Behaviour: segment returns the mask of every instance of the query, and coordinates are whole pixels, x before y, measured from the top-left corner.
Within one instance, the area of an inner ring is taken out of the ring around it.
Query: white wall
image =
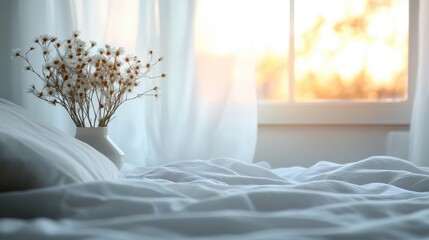
[[[18,89],[13,87],[11,79],[12,79],[12,74],[10,70],[12,62],[10,57],[12,50],[8,47],[13,45],[11,42],[12,23],[11,22],[11,11],[12,1],[0,1],[0,31],[2,36],[0,38],[0,71],[1,75],[0,80],[2,82],[2,86],[6,86],[1,88],[0,89],[0,97],[10,100],[13,100],[13,95],[17,92],[13,92]]]
[[[379,155],[386,155],[386,142],[389,132],[394,131],[408,131],[408,125],[389,125],[335,126],[328,125],[324,126],[304,125],[260,125],[258,131],[258,141],[255,156],[255,161],[267,161],[274,167],[301,166],[310,166],[319,161],[330,161],[340,163],[352,162],[372,156]]]

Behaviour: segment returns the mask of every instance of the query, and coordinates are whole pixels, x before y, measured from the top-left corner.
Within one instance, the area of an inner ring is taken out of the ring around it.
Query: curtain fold
[[[10,38],[10,45],[6,46],[9,50],[13,48],[19,48],[25,51],[35,44],[33,41],[35,37],[43,34],[54,35],[63,39],[70,36],[70,35],[76,27],[76,18],[72,0],[58,1],[53,0],[35,1],[17,0],[10,3],[8,10],[12,12],[8,21],[11,27]],[[24,70],[24,66],[19,60],[9,61],[10,79],[1,82],[1,88],[6,88],[13,93],[7,99],[22,106],[43,120],[71,134],[75,131],[72,122],[66,112],[59,107],[54,107],[28,93],[27,92],[31,85],[39,83],[35,77]],[[35,67],[41,67],[42,62],[41,55],[39,52],[32,52],[29,57],[35,61]]]
[[[424,166],[429,166],[429,130],[428,126],[429,120],[429,24],[429,1],[419,1],[419,17],[418,30],[419,34],[418,47],[418,68],[415,98],[413,108],[411,127],[410,134],[411,134],[410,141],[410,160],[419,165]]]

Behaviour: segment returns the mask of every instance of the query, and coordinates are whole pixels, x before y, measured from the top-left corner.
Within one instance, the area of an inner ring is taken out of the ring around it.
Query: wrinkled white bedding
[[[326,162],[321,162],[309,168],[294,167],[290,168],[270,169],[229,159],[215,159],[208,161],[185,161],[154,168],[137,168],[124,173],[123,179],[74,184],[63,186],[0,194],[0,239],[176,239],[193,237],[208,239],[408,239],[429,238],[429,169],[417,167],[406,161],[387,157],[373,157],[357,162],[343,165]]]

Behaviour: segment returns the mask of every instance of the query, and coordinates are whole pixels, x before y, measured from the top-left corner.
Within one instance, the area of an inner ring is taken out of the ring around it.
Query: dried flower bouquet
[[[28,54],[37,48],[33,46],[23,54],[20,49],[14,49],[12,57],[23,58],[28,65],[24,69],[35,74],[42,82],[41,86],[32,85],[29,91],[37,97],[54,105],[60,105],[66,110],[77,127],[106,127],[113,118],[116,111],[124,102],[144,96],[158,96],[158,86],[142,92],[135,93],[135,88],[140,85],[142,80],[146,79],[165,78],[165,74],[154,76],[148,75],[155,66],[164,59],[162,57],[156,58],[152,50],[148,51],[147,61],[143,62],[137,56],[126,55],[123,48],[115,48],[106,44],[104,48],[94,49],[97,44],[93,40],[88,47],[87,43],[79,38],[79,32],[75,31],[69,39],[62,41],[53,36],[41,35],[33,40],[41,50],[44,62],[40,71],[36,70],[31,63]]]

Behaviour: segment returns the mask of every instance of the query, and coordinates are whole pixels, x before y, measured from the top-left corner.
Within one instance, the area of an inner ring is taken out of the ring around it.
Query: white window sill
[[[279,125],[283,124],[290,125],[407,125],[410,123],[412,106],[409,101],[403,102],[338,102],[322,102],[294,103],[274,102],[260,101],[258,104],[258,121],[259,125]]]

